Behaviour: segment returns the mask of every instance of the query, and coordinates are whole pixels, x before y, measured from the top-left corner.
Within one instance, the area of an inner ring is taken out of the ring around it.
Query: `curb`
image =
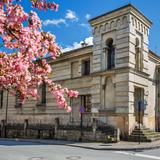
[[[81,148],[95,150],[99,150],[106,151],[104,150],[108,151],[106,150],[111,151],[136,151],[149,150],[156,149],[160,148],[160,145],[156,146],[148,147],[144,147],[140,148],[142,147],[136,148],[102,148],[88,147],[84,146],[72,145],[68,144],[70,145],[65,145],[68,146],[77,148]]]
[[[63,143],[63,141],[55,142],[51,142],[51,143],[43,141],[44,140],[40,140],[24,139],[19,139],[15,138],[17,139],[10,138],[12,139],[8,138],[0,138],[0,140],[7,141],[12,141],[27,142],[36,143],[40,144],[51,145],[62,145],[71,147],[80,148],[88,149],[93,150],[111,151],[136,151],[149,150],[156,149],[160,148],[160,144],[154,146],[146,147],[128,148],[117,148],[119,147],[115,148],[100,148],[84,146],[69,144]],[[68,142],[74,142],[72,141],[65,141]],[[62,143],[59,143],[60,142]]]

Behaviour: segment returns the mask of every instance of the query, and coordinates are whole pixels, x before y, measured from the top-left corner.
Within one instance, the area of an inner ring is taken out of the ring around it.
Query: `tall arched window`
[[[110,69],[114,68],[115,66],[115,47],[113,45],[113,40],[114,39],[110,38],[106,41],[106,52],[107,64],[107,68]]]
[[[136,37],[135,51],[135,68],[141,71],[143,71],[143,57],[140,45],[139,39],[137,38]]]

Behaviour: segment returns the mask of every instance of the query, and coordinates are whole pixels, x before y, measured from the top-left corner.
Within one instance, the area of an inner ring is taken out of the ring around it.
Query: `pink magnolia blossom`
[[[46,0],[41,1],[39,0],[33,1],[35,0],[31,0],[33,8],[34,7],[35,8],[39,8],[41,10],[45,10],[49,9],[56,10],[57,12],[59,5],[54,3],[48,2],[46,2]]]
[[[72,109],[69,105],[67,108],[67,112],[71,112]]]
[[[31,95],[37,99],[39,96],[36,88],[44,82],[47,84],[50,91],[55,98],[60,108],[62,108],[69,112],[71,111],[71,107],[68,105],[65,97],[77,97],[79,92],[70,90],[59,85],[54,83],[48,76],[52,71],[52,68],[45,58],[44,58],[47,53],[53,60],[61,54],[60,49],[55,41],[55,36],[48,32],[44,32],[41,28],[42,24],[38,16],[35,12],[26,13],[21,5],[12,2],[12,0],[4,0],[0,2],[0,33],[5,47],[9,49],[14,49],[17,51],[10,54],[6,52],[0,52],[0,89],[4,89],[8,90],[11,94],[15,95],[18,90],[20,101],[23,102]],[[35,0],[31,0],[33,6],[43,10],[52,9],[56,10],[59,6],[57,4],[51,3],[44,0],[40,0],[36,1]],[[24,26],[24,22],[25,23],[29,24]]]
[[[69,90],[68,92],[68,96],[71,97],[78,97],[78,92],[77,91]]]

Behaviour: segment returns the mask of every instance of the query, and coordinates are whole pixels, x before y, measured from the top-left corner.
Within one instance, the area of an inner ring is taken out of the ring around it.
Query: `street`
[[[122,151],[108,151],[94,150],[79,148],[62,145],[47,145],[29,142],[11,141],[2,141],[1,139],[0,144],[0,160],[160,160],[160,149],[149,150],[136,152]]]

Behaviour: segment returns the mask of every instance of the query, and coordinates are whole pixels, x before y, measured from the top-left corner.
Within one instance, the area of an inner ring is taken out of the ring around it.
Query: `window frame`
[[[47,91],[46,93],[46,84],[43,80],[43,82],[38,88],[40,95],[39,100],[37,102],[36,106],[40,106],[43,107],[41,106],[45,107],[47,102],[46,95]]]
[[[15,97],[15,108],[22,108],[22,102],[20,102],[20,100],[18,96],[19,96],[19,92],[17,90]]]
[[[91,102],[91,98],[92,98],[91,94],[88,94],[84,95],[80,95],[80,98],[81,104],[85,109],[85,113],[91,113],[92,103]],[[88,99],[88,103],[87,101]],[[90,105],[89,106],[89,104],[90,104]],[[86,109],[87,109],[87,110],[86,111]]]
[[[85,76],[90,75],[91,69],[91,63],[90,58],[86,59],[83,59],[82,62],[82,76]],[[88,65],[89,68],[86,67],[87,65],[85,65],[88,63]],[[87,63],[86,63],[86,62],[87,62]]]
[[[139,70],[137,71],[142,71],[143,73],[143,64],[144,66],[143,61],[143,56],[142,47],[141,46],[138,38],[136,38],[135,42],[136,40],[135,47],[135,69]]]
[[[2,90],[0,90],[0,109],[4,108],[3,107],[3,103],[4,91]]]
[[[104,66],[106,66],[106,69],[114,69],[115,67],[115,60],[116,62],[115,57],[115,46],[113,42],[113,39],[112,38],[108,38],[106,41],[105,54],[106,54],[105,57],[106,61],[105,59],[105,63],[106,63],[108,64]]]

